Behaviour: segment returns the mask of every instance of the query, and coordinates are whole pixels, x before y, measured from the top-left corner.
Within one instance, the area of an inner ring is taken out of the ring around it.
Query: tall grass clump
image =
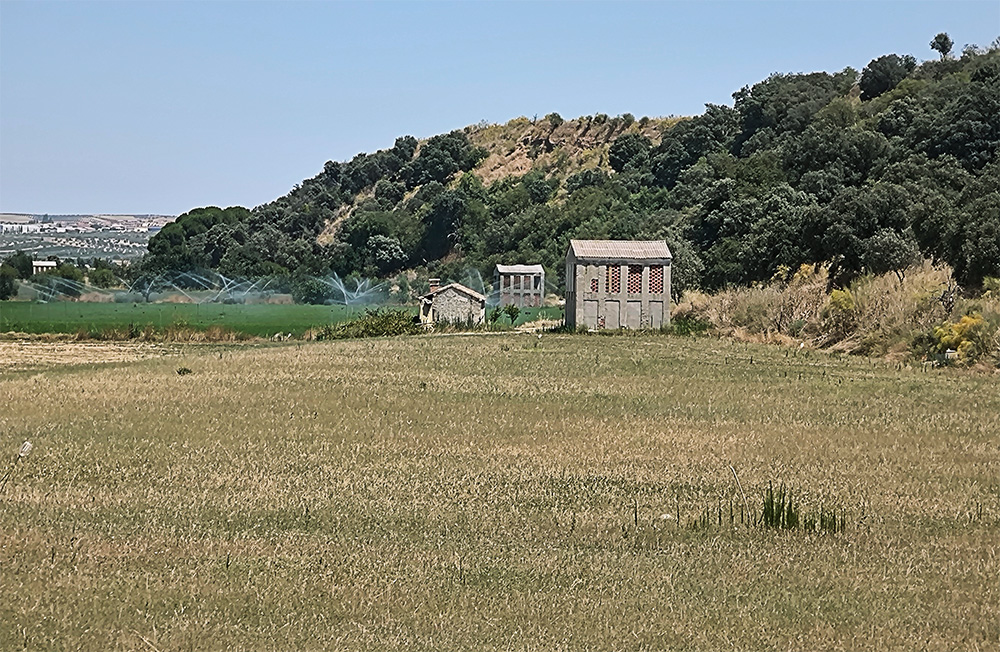
[[[846,531],[847,515],[845,510],[820,503],[818,510],[803,508],[801,500],[791,488],[782,483],[775,488],[773,481],[768,481],[768,485],[761,493],[759,507],[752,506],[740,487],[740,494],[720,497],[697,510],[694,516],[682,524],[679,501],[677,507],[677,524],[695,530],[705,530],[715,528],[749,528],[754,529],[796,531],[804,533],[840,533]],[[684,509],[690,515],[692,510]]]
[[[763,496],[761,517],[759,523],[763,528],[793,530],[800,529],[806,532],[829,532],[836,533],[843,532],[846,527],[846,516],[843,510],[829,509],[822,505],[818,514],[805,512],[791,491],[782,483],[776,491],[770,481]]]

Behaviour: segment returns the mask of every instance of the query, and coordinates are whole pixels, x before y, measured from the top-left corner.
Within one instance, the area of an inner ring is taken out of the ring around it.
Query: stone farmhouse
[[[503,265],[497,264],[494,273],[494,288],[498,293],[498,302],[500,306],[514,305],[520,308],[531,307],[540,307],[544,301],[545,269],[540,265]]]
[[[422,324],[431,325],[439,322],[452,323],[482,324],[485,318],[486,297],[479,293],[459,283],[454,283],[441,287],[439,279],[430,279],[430,292],[420,297],[420,320]]]
[[[603,329],[657,329],[669,324],[670,312],[670,278],[672,255],[664,241],[615,241],[571,240],[566,259],[566,325],[572,328]]]

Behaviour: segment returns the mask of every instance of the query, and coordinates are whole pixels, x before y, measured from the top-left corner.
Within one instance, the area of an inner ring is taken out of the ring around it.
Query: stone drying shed
[[[457,323],[475,325],[483,324],[485,318],[486,297],[479,293],[459,283],[453,283],[443,286],[439,286],[439,279],[430,279],[430,292],[420,297],[420,322],[425,325],[432,325],[436,323]]]
[[[574,328],[584,327],[592,330],[625,328],[632,329],[657,329],[670,324],[670,277],[672,256],[665,241],[617,241],[571,240],[566,259],[566,300],[565,317],[567,326]]]

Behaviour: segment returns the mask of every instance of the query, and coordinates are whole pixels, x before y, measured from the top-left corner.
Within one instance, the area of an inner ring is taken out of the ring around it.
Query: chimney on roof
[[[440,278],[430,278],[429,280],[430,288],[430,292],[433,293],[437,291],[440,287]]]

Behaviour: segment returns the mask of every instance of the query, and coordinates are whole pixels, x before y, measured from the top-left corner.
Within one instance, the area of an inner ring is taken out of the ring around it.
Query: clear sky
[[[567,118],[596,113],[660,116],[701,114],[705,102],[732,104],[731,93],[774,72],[838,71],[848,66],[861,70],[871,59],[888,53],[913,54],[919,61],[935,57],[928,44],[936,32],[949,32],[958,53],[965,44],[988,45],[1000,35],[1000,1],[697,2],[419,2],[109,2],[0,0],[0,212],[61,213],[179,213],[204,205],[254,207],[284,194],[296,183],[319,172],[324,163],[391,146],[398,135],[422,138],[482,121],[499,122],[556,112]]]

